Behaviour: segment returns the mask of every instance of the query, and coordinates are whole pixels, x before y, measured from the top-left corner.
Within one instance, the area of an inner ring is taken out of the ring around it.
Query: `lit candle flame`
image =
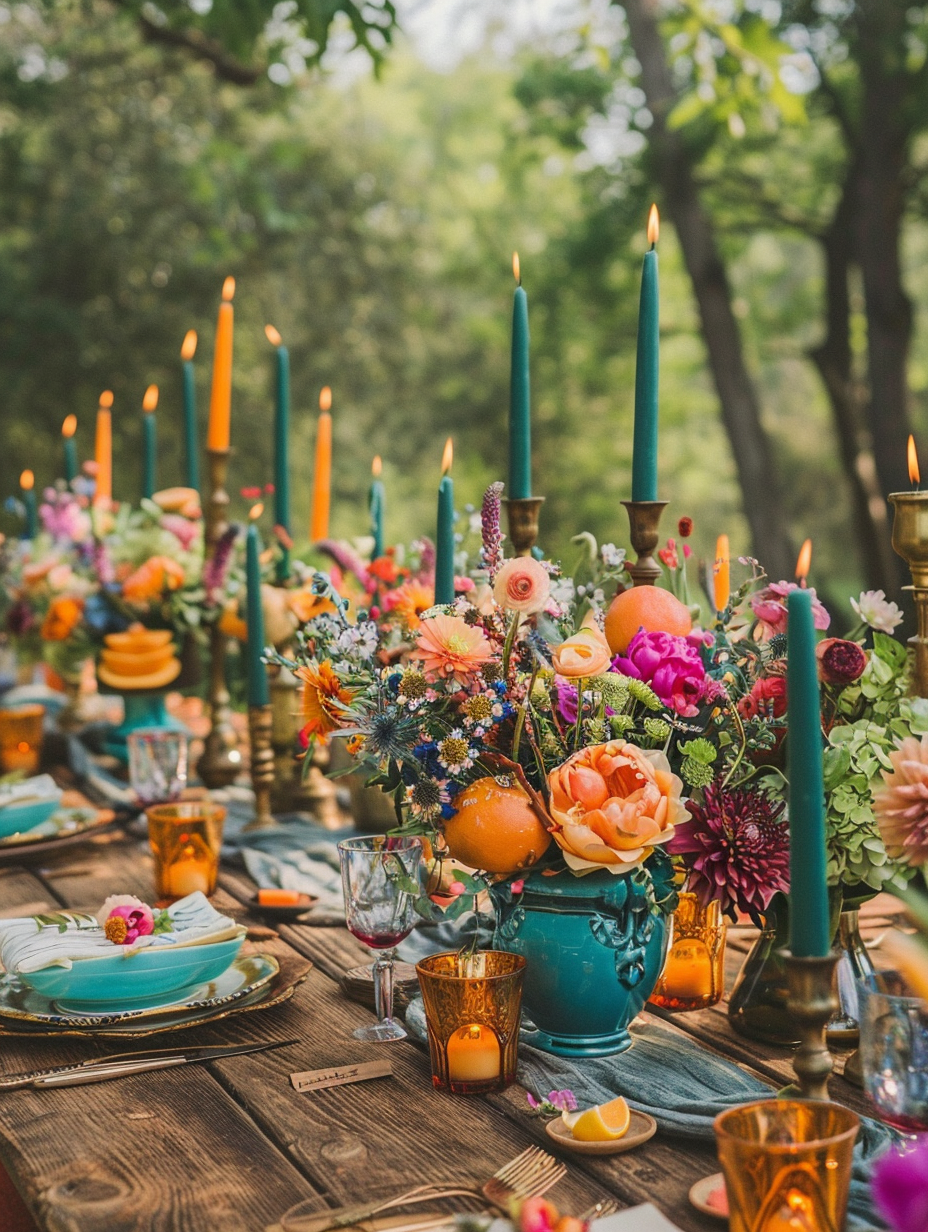
[[[34,486],[35,481],[33,472],[27,469],[22,472],[20,478],[20,485],[23,491],[30,491]]]
[[[382,461],[381,456],[377,455],[373,458],[371,472],[372,470],[372,475],[375,479],[380,477],[382,472]]]
[[[258,502],[250,509],[249,517],[251,521],[255,521],[261,517],[264,511],[264,502]]]
[[[518,252],[513,252],[512,263],[513,273],[517,284],[521,285],[521,275],[520,260]]]
[[[910,481],[914,487],[918,487],[920,483],[920,473],[914,436],[910,434],[908,438],[907,449],[908,472]]]
[[[450,471],[453,459],[453,447],[452,438],[449,437],[446,442],[443,453],[442,460],[442,468],[441,472],[442,476],[447,475]]]
[[[811,538],[807,538],[803,543],[800,550],[796,565],[795,575],[800,584],[804,584],[810,570],[812,553],[812,542]]]
[[[112,407],[114,400],[114,396],[112,391],[106,390],[101,393],[99,399],[99,406],[101,409],[108,410]]]
[[[196,330],[190,329],[185,334],[181,349],[181,357],[184,362],[192,360],[196,351],[198,338]]]
[[[150,384],[146,390],[143,399],[142,408],[145,413],[151,413],[157,408],[159,396],[159,387],[155,384]]]
[[[328,386],[324,386],[320,392],[319,399],[319,407],[322,412],[330,412],[332,404],[332,389]]]
[[[224,281],[221,294],[222,300],[227,302],[232,300],[234,296],[236,286],[234,277],[228,276]]]
[[[63,422],[61,430],[63,437],[70,438],[74,436],[77,428],[77,417],[72,413],[67,416]]]
[[[650,208],[647,227],[647,238],[649,243],[653,246],[658,242],[659,236],[660,224],[659,213],[656,204],[652,204]]]
[[[265,327],[265,333],[268,340],[273,347],[279,347],[282,342],[282,338],[278,330],[272,324],[267,324]]]

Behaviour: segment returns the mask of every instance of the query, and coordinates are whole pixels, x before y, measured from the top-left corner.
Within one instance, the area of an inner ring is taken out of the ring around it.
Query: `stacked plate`
[[[62,912],[0,922],[0,962],[6,973],[0,976],[0,1030],[136,1035],[191,1026],[267,1000],[280,965],[269,954],[243,957],[240,953],[246,929],[216,911],[199,892],[168,907],[170,930],[141,937],[131,946],[110,943],[95,916]]]
[[[84,836],[114,822],[113,810],[101,810],[91,807],[68,807],[63,805],[64,794],[49,775],[40,775],[18,783],[0,784],[0,861],[22,858],[31,851],[45,851],[52,844],[56,845]]]

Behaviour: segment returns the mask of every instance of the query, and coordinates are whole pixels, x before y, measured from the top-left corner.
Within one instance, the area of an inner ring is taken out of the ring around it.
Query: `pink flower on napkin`
[[[97,915],[98,922],[103,927],[107,939],[117,945],[133,945],[140,937],[154,933],[154,915],[150,907],[132,895],[111,895],[106,900]]]

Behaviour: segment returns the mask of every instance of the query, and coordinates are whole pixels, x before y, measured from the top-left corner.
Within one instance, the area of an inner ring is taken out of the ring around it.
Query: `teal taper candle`
[[[282,344],[281,336],[274,326],[268,324],[265,329],[267,338],[275,348],[276,362],[274,486],[275,525],[282,527],[289,537],[291,530],[291,516],[289,478],[290,369],[288,349]],[[282,583],[288,579],[290,572],[289,550],[283,546],[278,563],[277,580]]]
[[[64,454],[64,472],[65,480],[69,484],[77,477],[78,467],[76,443],[74,438],[77,426],[77,420],[75,414],[68,414],[62,424],[62,434]]]
[[[797,957],[821,957],[829,952],[831,943],[827,892],[821,716],[812,604],[810,591],[799,589],[788,594],[788,659],[787,680],[789,813],[790,843],[790,949]]]
[[[142,491],[143,497],[151,499],[156,489],[156,470],[157,432],[155,412],[158,401],[158,385],[149,385],[143,399],[143,478]]]
[[[513,270],[517,283],[514,295],[512,323],[509,437],[509,497],[515,499],[531,497],[531,431],[529,363],[529,332],[527,295],[521,284],[519,256],[513,253]]]
[[[657,243],[659,228],[657,208],[652,205],[648,223],[648,238],[651,246],[643,261],[638,325],[635,394],[633,450],[632,501],[656,501],[657,495],[658,395],[659,391],[659,299]]]
[[[371,559],[375,560],[384,554],[384,533],[385,491],[383,482],[381,478],[382,468],[382,461],[379,455],[372,460],[372,479],[369,495],[369,508],[373,541]]]
[[[199,490],[199,437],[196,412],[195,375],[193,360],[197,344],[197,332],[191,329],[187,331],[181,349],[183,384],[183,404],[186,476],[187,487]]]
[[[449,437],[445,447],[442,466],[442,476],[438,493],[436,546],[435,587],[435,604],[448,604],[454,602],[454,489],[450,471],[452,460],[452,442]]]
[[[20,483],[25,511],[25,515],[23,539],[28,540],[34,539],[38,532],[37,506],[36,495],[34,488],[35,481],[34,474],[31,470],[26,470],[21,473]]]
[[[260,542],[255,519],[262,511],[261,505],[252,510],[252,520],[248,528],[246,539],[247,630],[247,702],[249,706],[263,706],[270,703],[269,686],[266,667],[261,658],[265,644],[265,640],[261,588],[260,557]]]

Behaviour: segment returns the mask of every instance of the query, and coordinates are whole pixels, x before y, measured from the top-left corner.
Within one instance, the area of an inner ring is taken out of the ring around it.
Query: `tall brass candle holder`
[[[197,764],[197,773],[210,790],[227,786],[234,781],[241,769],[241,755],[236,734],[231,722],[230,699],[225,680],[225,667],[227,636],[221,632],[217,621],[210,630],[209,651],[208,708],[210,729],[205,741],[204,751]],[[212,551],[228,528],[227,512],[230,500],[226,487],[230,450],[207,449],[209,495],[206,511],[205,542],[207,551]]]
[[[928,697],[928,492],[891,493],[888,498],[894,507],[892,545],[896,553],[905,560],[911,572],[914,585],[903,588],[913,594],[916,609],[917,633],[907,641],[915,655],[914,691],[919,696]]]
[[[527,498],[506,498],[503,502],[506,508],[509,536],[515,556],[529,556],[537,541],[538,535],[540,510],[545,497],[529,497]]]
[[[826,1044],[826,1025],[839,1008],[834,979],[839,954],[836,950],[823,957],[797,957],[783,950],[789,983],[787,1008],[796,1025],[801,1042],[793,1058],[793,1065],[802,1097],[814,1100],[829,1100],[827,1084],[833,1069],[833,1058]]]
[[[629,500],[621,502],[626,509],[629,521],[631,545],[637,556],[636,564],[626,564],[626,569],[632,578],[634,586],[645,585],[653,585],[661,575],[661,568],[653,554],[659,542],[659,523],[667,501],[639,501]]]
[[[275,758],[272,742],[272,707],[270,704],[249,706],[248,713],[250,748],[250,773],[255,799],[255,817],[244,826],[244,831],[253,831],[272,827],[277,824],[271,812],[271,795],[275,777]]]

